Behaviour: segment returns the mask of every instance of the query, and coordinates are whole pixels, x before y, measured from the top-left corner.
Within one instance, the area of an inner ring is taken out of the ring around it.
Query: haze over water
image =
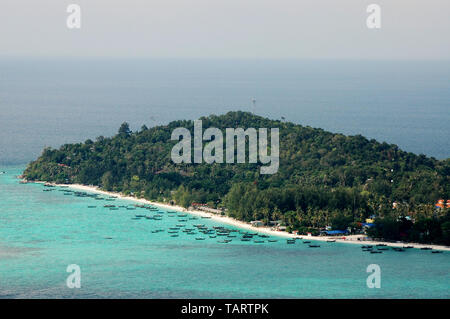
[[[135,130],[144,124],[151,126],[179,119],[194,119],[205,115],[226,113],[231,110],[245,110],[274,119],[283,117],[292,122],[347,134],[359,134],[398,145],[404,150],[436,157],[441,159],[450,157],[450,61],[343,61],[255,60],[107,59],[27,59],[1,58],[0,63],[0,163],[7,164],[27,163],[37,157],[44,146],[58,147],[64,143],[80,142],[100,135],[109,136],[115,133],[122,122],[128,121]],[[251,99],[256,97],[256,108],[252,106]]]

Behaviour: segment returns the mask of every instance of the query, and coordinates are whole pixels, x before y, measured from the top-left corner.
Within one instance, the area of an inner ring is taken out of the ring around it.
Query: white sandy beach
[[[124,199],[144,204],[148,204],[171,210],[175,210],[203,217],[208,217],[219,222],[231,225],[240,228],[273,236],[277,236],[289,238],[301,238],[309,240],[323,241],[334,240],[337,242],[344,243],[364,245],[373,245],[382,244],[393,247],[414,246],[414,248],[419,248],[428,247],[434,250],[443,250],[450,251],[450,247],[439,245],[430,245],[415,243],[410,243],[396,242],[396,243],[377,241],[367,240],[365,235],[351,235],[339,237],[333,236],[312,236],[291,234],[284,231],[279,231],[266,227],[257,227],[253,226],[248,223],[231,218],[227,216],[222,216],[198,210],[189,209],[189,210],[177,205],[170,205],[129,196],[125,196],[119,193],[109,192],[98,189],[98,187],[75,184],[65,185],[48,183],[55,186],[67,186],[75,190],[94,192],[109,196],[115,196],[120,199]]]

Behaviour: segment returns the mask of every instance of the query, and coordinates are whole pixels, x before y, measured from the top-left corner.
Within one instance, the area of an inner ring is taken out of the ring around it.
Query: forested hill
[[[171,149],[178,142],[170,140],[172,131],[179,127],[187,127],[193,135],[193,121],[174,121],[167,125],[148,128],[144,126],[138,131],[132,133],[124,122],[117,135],[109,138],[101,137],[81,143],[63,145],[59,150],[47,148],[37,160],[29,164],[24,174],[28,180],[42,180],[63,183],[74,183],[98,185],[107,190],[117,191],[160,201],[172,199],[186,207],[192,202],[208,203],[212,206],[225,206],[231,216],[244,220],[262,219],[269,220],[283,219],[291,228],[310,227],[321,227],[335,220],[360,221],[373,214],[380,215],[391,214],[393,201],[399,203],[398,214],[410,214],[420,211],[429,215],[434,203],[440,198],[450,199],[450,159],[442,161],[424,156],[402,151],[395,145],[369,140],[361,135],[347,136],[277,120],[272,120],[244,112],[230,112],[224,115],[203,117],[203,130],[209,127],[217,127],[223,131],[225,141],[225,128],[280,128],[280,163],[278,173],[271,175],[261,175],[259,170],[260,164],[174,164],[170,158]]]

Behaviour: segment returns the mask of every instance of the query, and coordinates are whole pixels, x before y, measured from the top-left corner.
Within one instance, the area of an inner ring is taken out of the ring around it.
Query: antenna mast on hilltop
[[[256,98],[252,98],[252,113],[255,114],[256,110]]]

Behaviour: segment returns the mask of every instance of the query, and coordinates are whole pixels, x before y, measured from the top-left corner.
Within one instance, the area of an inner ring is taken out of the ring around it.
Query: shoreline
[[[47,184],[59,187],[63,186],[78,190],[92,192],[110,196],[115,196],[119,199],[128,200],[144,204],[152,205],[166,209],[178,211],[198,216],[203,217],[240,228],[256,232],[274,236],[283,237],[289,239],[299,238],[309,240],[326,242],[333,239],[336,243],[367,245],[374,245],[382,244],[391,247],[396,247],[413,246],[418,249],[427,247],[435,250],[450,251],[450,247],[441,245],[397,242],[396,243],[380,241],[364,240],[365,235],[350,235],[341,237],[327,236],[319,236],[297,235],[288,233],[284,231],[277,231],[265,226],[260,227],[256,227],[228,216],[222,216],[198,210],[189,209],[176,205],[171,205],[131,196],[126,196],[120,193],[105,191],[100,189],[96,186],[90,186],[78,184],[58,184],[39,181],[35,181],[34,183],[47,183]]]

